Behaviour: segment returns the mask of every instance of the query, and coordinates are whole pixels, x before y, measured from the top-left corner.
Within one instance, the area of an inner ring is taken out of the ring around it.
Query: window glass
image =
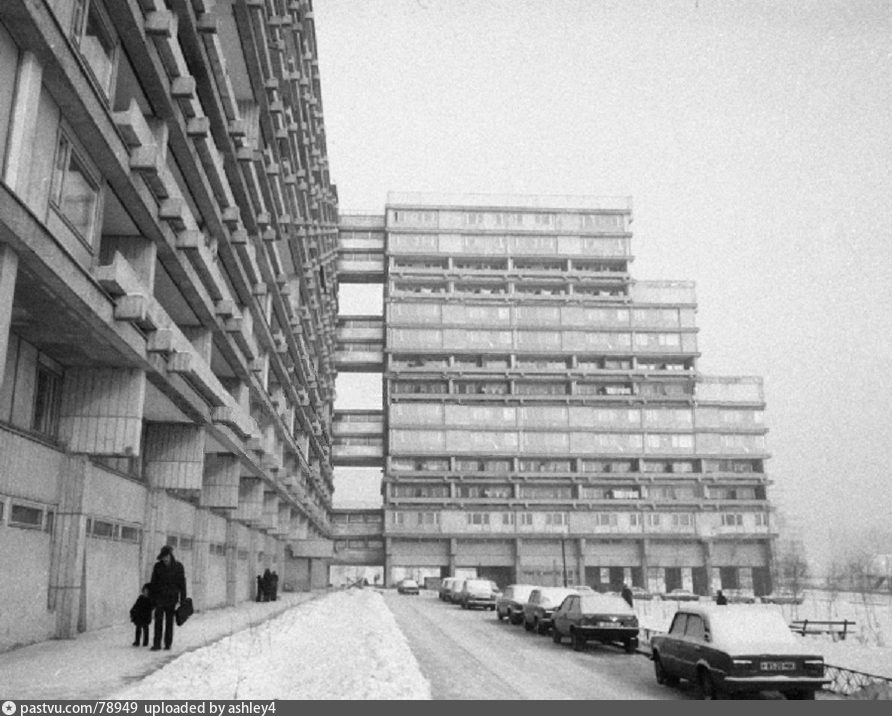
[[[669,633],[675,635],[680,635],[684,634],[687,618],[687,614],[677,614],[672,623]]]
[[[61,397],[61,377],[43,366],[38,366],[37,371],[35,391],[35,403],[32,422],[32,429],[49,436],[55,436],[57,432]]]
[[[689,615],[685,629],[685,636],[690,638],[702,640],[705,633],[705,626],[702,617],[693,614]]]
[[[95,226],[99,194],[99,188],[87,171],[84,163],[64,134],[60,134],[52,182],[51,201],[77,234],[87,243],[91,245]]]
[[[43,513],[42,509],[19,504],[12,504],[9,518],[10,524],[26,526],[41,527],[42,523]]]

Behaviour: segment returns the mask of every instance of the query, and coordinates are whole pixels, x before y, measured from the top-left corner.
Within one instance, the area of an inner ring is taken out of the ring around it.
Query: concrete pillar
[[[642,570],[644,583],[644,588],[649,591],[650,590],[649,579],[649,567],[648,548],[649,544],[648,540],[645,538],[639,542],[640,554],[640,562]]]
[[[147,423],[145,431],[145,476],[151,487],[186,490],[201,490],[203,485],[204,465],[205,432],[202,427],[189,423]]]
[[[213,332],[210,330],[201,326],[183,326],[180,329],[192,345],[195,353],[200,357],[210,366],[213,347]]]
[[[16,82],[16,91],[7,143],[8,151],[4,181],[19,197],[27,203],[27,190],[38,121],[37,121],[42,82],[42,68],[35,54],[29,50],[21,53]]]
[[[4,373],[6,369],[14,291],[17,277],[18,256],[10,247],[4,244],[0,244],[0,387],[4,381]]]
[[[191,587],[189,591],[198,609],[204,608],[207,603],[207,599],[209,571],[209,519],[210,513],[208,509],[196,508],[194,521],[193,546],[192,575],[187,575],[187,579],[191,579]]]
[[[256,577],[262,574],[262,568],[261,564],[258,560],[257,554],[260,550],[259,543],[259,534],[255,529],[250,529],[248,543],[248,567],[251,578],[251,589],[252,599],[256,599],[257,593],[257,588]]]
[[[580,538],[576,540],[577,552],[577,584],[586,584],[586,558],[585,554],[586,546],[586,538]]]
[[[225,509],[237,509],[239,502],[240,471],[241,467],[239,459],[235,455],[220,453],[207,453],[204,460],[201,502],[202,507]]]
[[[712,541],[706,538],[702,543],[704,566],[706,571],[707,583],[707,596],[713,596],[714,592],[713,587],[713,570]]]
[[[238,523],[232,519],[228,519],[226,526],[226,541],[225,545],[226,549],[225,557],[226,571],[226,606],[235,606],[239,600],[238,589],[238,570],[239,566],[238,553]]]
[[[393,560],[393,540],[389,537],[384,537],[384,588],[393,586],[391,571]],[[454,563],[450,555],[450,573],[454,574]]]
[[[145,372],[136,369],[96,368],[68,368],[63,385],[59,424],[59,437],[71,452],[99,455],[130,457],[140,455],[146,385]]]
[[[56,612],[56,638],[73,638],[77,635],[80,614],[82,610],[84,565],[86,538],[86,518],[83,507],[84,492],[88,462],[84,456],[70,456],[63,460],[59,483],[59,505],[55,519],[50,566],[49,609]]]
[[[514,566],[515,574],[514,580],[519,583],[523,581],[522,572],[522,539],[518,538],[515,541],[515,562]]]

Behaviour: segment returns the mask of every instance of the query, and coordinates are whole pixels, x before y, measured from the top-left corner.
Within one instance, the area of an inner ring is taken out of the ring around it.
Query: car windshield
[[[739,609],[732,606],[723,608],[721,613],[713,612],[710,617],[710,625],[713,637],[726,643],[737,645],[767,641],[798,643],[781,612],[770,608],[758,608]]]
[[[583,594],[580,598],[580,609],[584,613],[635,614],[634,610],[622,598],[608,595],[598,594]]]

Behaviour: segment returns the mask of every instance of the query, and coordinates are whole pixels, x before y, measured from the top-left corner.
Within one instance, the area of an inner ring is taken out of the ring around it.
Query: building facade
[[[440,196],[390,194],[385,212],[385,389],[384,555],[389,579],[407,571],[432,568],[445,575],[469,569],[502,583],[577,584],[616,590],[625,582],[659,592],[683,588],[707,595],[717,588],[769,593],[773,531],[767,487],[763,389],[759,378],[706,376],[699,372],[694,284],[686,281],[635,281],[631,275],[631,205],[627,199],[554,197]]]
[[[334,267],[338,215],[336,189],[329,177],[312,10],[310,1],[198,0],[4,0],[0,5],[0,576],[0,649],[127,621],[127,613],[163,544],[170,544],[183,563],[198,610],[253,598],[256,574],[277,570],[285,590],[325,586],[331,553],[331,419],[337,283]]]

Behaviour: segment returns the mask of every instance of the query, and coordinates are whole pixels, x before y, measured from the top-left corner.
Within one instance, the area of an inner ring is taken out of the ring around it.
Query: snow
[[[210,646],[186,654],[135,685],[109,696],[118,699],[156,699],[163,693],[165,699],[314,699],[331,700],[430,699],[430,685],[420,672],[417,662],[380,593],[372,590],[351,589],[334,593],[259,625],[224,638]]]
[[[804,602],[800,605],[774,605],[783,615],[787,622],[804,619],[836,621],[845,619],[856,622],[845,640],[835,639],[829,635],[808,635],[800,638],[810,651],[823,655],[826,664],[888,678],[892,678],[892,622],[892,595],[843,593],[833,594],[817,590],[809,590],[804,593]],[[642,644],[648,644],[650,633],[666,632],[678,605],[674,601],[639,600],[635,605],[643,632]]]

